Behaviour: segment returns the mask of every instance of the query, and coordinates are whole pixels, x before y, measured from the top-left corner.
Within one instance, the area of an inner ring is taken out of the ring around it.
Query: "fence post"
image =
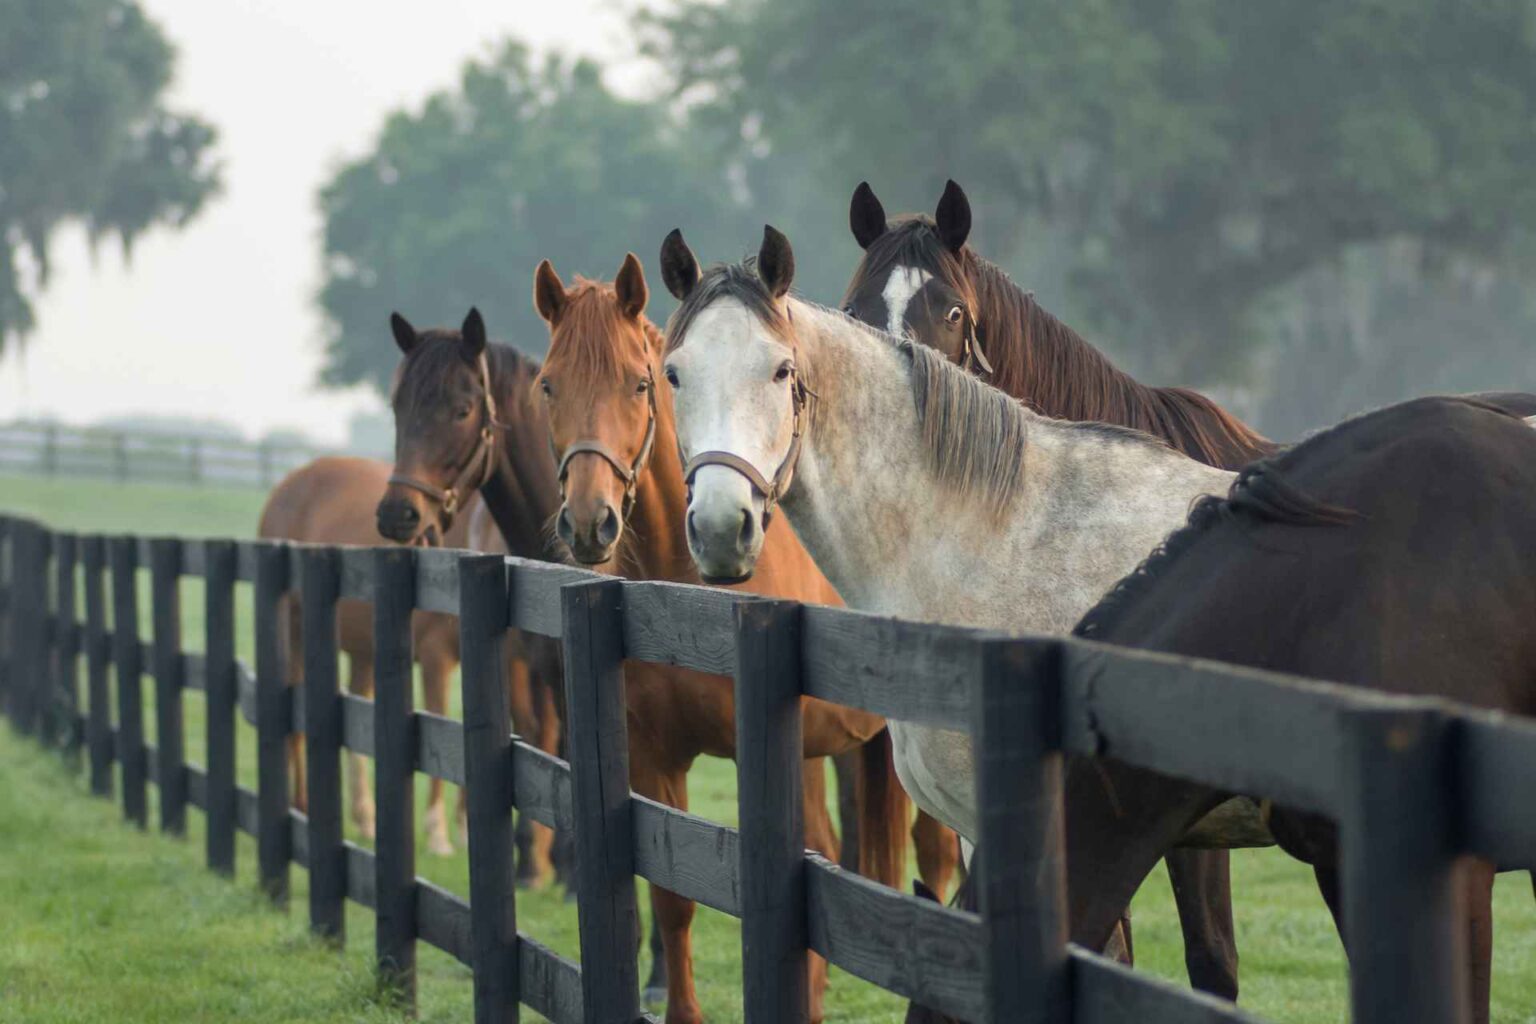
[[[78,540],[74,534],[54,534],[56,614],[53,636],[53,688],[50,710],[53,720],[61,726],[66,752],[78,756],[82,737],[78,683],[77,657],[80,647],[80,630],[78,624],[76,577],[78,558]]]
[[[311,930],[338,943],[345,941],[346,854],[342,829],[341,767],[342,709],[338,686],[336,610],[339,584],[338,552],[330,548],[302,548],[301,553],[302,581],[301,599],[308,818],[309,905]]]
[[[415,735],[413,709],[412,613],[415,602],[415,552],[408,547],[380,547],[375,551],[373,591],[375,674],[374,704],[376,835],[375,843],[376,959],[381,980],[398,1004],[414,1014],[416,1003],[415,825]]]
[[[1446,719],[1431,707],[1421,709],[1345,711],[1339,823],[1342,873],[1340,881],[1350,965],[1351,1019],[1357,1024],[1467,1021],[1469,1002],[1467,935],[1457,912],[1460,904],[1456,885],[1453,806],[1454,792]]]
[[[622,581],[600,580],[562,587],[562,640],[569,723],[569,747],[576,835],[579,927],[582,962],[591,966],[582,972],[585,1024],[630,1024],[640,1016],[637,952],[638,929],[623,669]]]
[[[150,543],[152,611],[153,661],[156,697],[156,746],[161,830],[180,835],[185,833],[187,786],[185,770],[182,695],[183,684],[180,633],[179,579],[181,559],[181,541],[169,538],[154,538]]]
[[[235,714],[238,702],[238,683],[235,648],[235,586],[237,567],[237,548],[233,541],[211,540],[204,542],[205,620],[206,780],[206,857],[209,868],[227,875],[234,875],[236,859],[236,834],[238,810],[235,778],[236,748]]]
[[[12,531],[12,578],[17,585],[12,620],[12,707],[13,723],[24,736],[39,732],[42,696],[47,693],[47,646],[44,635],[48,622],[45,541],[44,529],[35,523],[27,522]]]
[[[475,1013],[476,1024],[500,1024],[519,1020],[520,986],[514,876],[512,742],[506,679],[505,644],[509,613],[508,572],[501,556],[484,555],[459,558],[461,682],[467,798]]]
[[[1033,640],[988,640],[980,641],[972,724],[977,790],[979,835],[974,873],[984,936],[984,965],[990,1021],[1026,1024],[1061,1024],[1070,1018],[1060,718],[1060,642]]]
[[[119,432],[112,435],[113,439],[116,473],[116,477],[119,482],[126,482],[129,477],[127,439],[124,433]]]
[[[286,544],[265,542],[255,545],[256,578],[254,600],[256,654],[258,809],[258,868],[261,885],[275,904],[286,908],[289,895],[289,865],[291,858],[291,831],[289,821],[289,797],[286,759],[291,717],[290,695],[286,675],[287,646],[283,641],[289,630],[288,609],[284,599],[289,583],[290,551]]]
[[[86,619],[84,646],[86,655],[88,701],[86,733],[91,789],[94,794],[110,797],[112,793],[112,767],[114,756],[108,676],[110,654],[106,628],[103,570],[104,566],[104,539],[99,536],[87,536],[82,541]]]
[[[780,601],[746,601],[735,607],[737,662],[735,688],[743,961],[743,995],[745,1019],[750,1024],[794,1024],[809,1021],[806,900],[800,656],[800,604]]]
[[[142,687],[142,649],[139,634],[136,581],[137,557],[135,540],[131,537],[114,537],[109,541],[113,581],[113,641],[116,669],[118,705],[118,756],[122,766],[122,793],[125,816],[142,828],[147,826],[147,762],[143,734]]]

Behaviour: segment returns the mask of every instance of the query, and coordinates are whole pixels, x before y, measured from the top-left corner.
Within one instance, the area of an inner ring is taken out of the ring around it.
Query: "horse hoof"
[[[449,857],[453,855],[455,850],[451,842],[444,836],[429,836],[427,847],[430,854],[441,857]]]

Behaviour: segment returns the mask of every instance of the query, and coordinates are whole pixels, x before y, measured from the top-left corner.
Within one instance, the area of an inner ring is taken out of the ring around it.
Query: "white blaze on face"
[[[933,276],[926,271],[916,267],[898,266],[893,269],[881,295],[887,304],[888,316],[887,332],[896,337],[906,337],[904,323],[906,311],[911,301]]]

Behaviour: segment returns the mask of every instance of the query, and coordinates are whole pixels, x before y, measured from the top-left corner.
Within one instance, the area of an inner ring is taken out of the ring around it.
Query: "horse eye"
[[[788,379],[792,371],[792,365],[786,362],[780,365],[775,374],[774,379],[777,383]]]
[[[641,380],[638,384],[636,390],[636,394],[643,395],[649,390],[649,382],[646,380]]]
[[[681,388],[678,375],[675,369],[669,366],[664,371],[666,379],[671,387],[675,389]]]
[[[464,406],[455,407],[454,414],[455,419],[461,421],[469,418],[472,410],[468,405]]]
[[[540,389],[545,396],[552,396],[553,393],[551,385],[548,379],[540,379]]]
[[[946,316],[946,321],[953,325],[961,323],[964,313],[963,308],[959,305],[954,305],[948,312]]]

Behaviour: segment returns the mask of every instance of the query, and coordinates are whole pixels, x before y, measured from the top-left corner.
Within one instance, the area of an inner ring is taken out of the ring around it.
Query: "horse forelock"
[[[630,321],[621,308],[612,283],[577,277],[566,294],[566,302],[557,327],[551,333],[551,348],[545,362],[546,371],[557,365],[573,374],[576,379],[595,382],[610,379],[623,369],[625,339],[635,338],[647,350],[657,345],[662,337],[659,330],[642,312],[637,321]],[[649,350],[643,353],[649,360]]]
[[[700,314],[717,302],[728,299],[737,301],[751,313],[773,334],[788,341],[792,340],[790,326],[783,307],[772,296],[756,271],[755,259],[749,258],[739,263],[718,264],[706,270],[669,319],[665,328],[666,352],[670,353],[684,344],[689,329]]]
[[[454,398],[462,386],[479,389],[478,368],[463,357],[460,331],[448,329],[433,329],[421,332],[421,339],[397,368],[391,402],[397,418],[412,421],[425,413],[442,408]],[[505,386],[510,382],[533,377],[538,365],[534,360],[508,345],[488,342],[485,352],[492,385],[500,391],[497,402],[504,403],[510,396],[515,398],[518,388]]]

